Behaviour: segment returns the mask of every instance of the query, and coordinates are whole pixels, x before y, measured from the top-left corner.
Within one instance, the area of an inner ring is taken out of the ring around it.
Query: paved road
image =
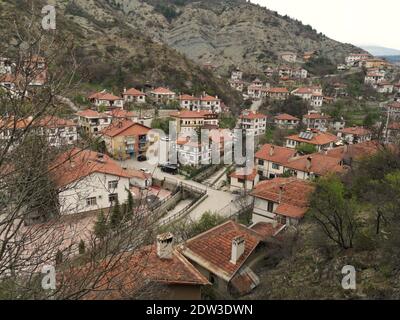
[[[207,211],[217,212],[231,204],[233,200],[237,199],[237,196],[229,192],[220,191],[209,188],[202,184],[195,182],[191,180],[185,180],[185,177],[177,175],[172,175],[162,172],[156,165],[152,165],[147,162],[140,162],[133,160],[128,160],[120,163],[125,167],[135,169],[139,169],[143,168],[148,170],[152,173],[154,177],[161,180],[165,178],[179,182],[183,182],[189,185],[193,186],[197,188],[206,189],[208,196],[201,204],[190,213],[190,218],[195,221],[199,220],[203,214]]]

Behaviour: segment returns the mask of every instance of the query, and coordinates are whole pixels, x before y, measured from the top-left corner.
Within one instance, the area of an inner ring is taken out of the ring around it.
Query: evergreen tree
[[[126,190],[128,194],[127,205],[127,210],[128,216],[131,216],[133,212],[134,205],[134,201],[132,193],[128,190]]]
[[[97,220],[94,227],[94,232],[97,238],[103,239],[107,234],[108,228],[107,224],[107,220],[105,216],[103,211],[99,211],[101,212],[98,215]]]
[[[118,227],[123,219],[123,215],[118,199],[116,199],[112,211],[111,215],[110,220],[111,227],[115,229],[116,228]]]

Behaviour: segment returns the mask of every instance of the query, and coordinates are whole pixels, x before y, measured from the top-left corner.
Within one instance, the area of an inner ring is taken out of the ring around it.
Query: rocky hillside
[[[176,91],[197,94],[206,91],[210,94],[219,96],[234,110],[238,110],[241,100],[240,96],[236,91],[232,90],[225,80],[221,79],[198,65],[174,49],[160,42],[153,40],[149,35],[130,24],[124,15],[104,1],[57,1],[57,28],[56,32],[61,39],[70,39],[66,42],[72,41],[78,61],[82,67],[81,74],[84,83],[91,83],[81,87],[89,90],[106,87],[118,93],[126,86],[135,86],[141,88],[145,86],[167,86]],[[40,28],[41,20],[41,9],[48,1],[16,1],[0,0],[0,22],[3,27],[0,31],[0,43],[3,48],[12,50],[14,45],[18,43],[16,29],[23,32],[29,32],[22,27],[33,13],[34,19],[34,25]],[[7,55],[10,50],[1,50],[0,55]],[[8,21],[17,21],[17,27]],[[63,68],[70,68],[64,64]]]
[[[141,30],[155,39],[166,44],[184,54],[191,59],[199,63],[211,62],[220,67],[221,72],[233,66],[239,66],[248,72],[256,72],[268,65],[278,62],[279,53],[283,51],[293,51],[301,55],[306,51],[319,51],[321,55],[330,59],[335,62],[343,61],[345,55],[355,50],[361,50],[349,44],[343,44],[328,38],[314,29],[286,16],[282,16],[258,5],[252,4],[243,0],[204,0],[200,1],[188,0],[173,0],[169,1],[153,0],[104,0],[96,1],[97,5],[88,4],[92,1],[85,1],[85,10],[92,11],[102,2],[114,8],[136,29]]]

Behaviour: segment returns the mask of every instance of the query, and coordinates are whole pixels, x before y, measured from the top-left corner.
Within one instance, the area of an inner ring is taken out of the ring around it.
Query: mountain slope
[[[76,56],[83,69],[81,73],[84,77],[83,81],[103,87],[107,87],[117,93],[127,86],[168,86],[175,91],[198,94],[205,90],[210,94],[220,96],[232,109],[237,110],[242,100],[239,94],[230,87],[224,80],[217,77],[209,71],[202,68],[175,50],[170,48],[164,44],[153,40],[149,36],[133,27],[118,10],[103,1],[57,1],[57,33],[62,38],[72,38],[76,49]],[[11,43],[16,43],[16,35],[13,24],[7,23],[17,18],[20,20],[28,18],[32,12],[32,2],[34,6],[35,22],[39,28],[41,21],[41,8],[47,3],[43,1],[10,1],[0,0],[0,22],[3,27],[0,31],[0,43],[4,49]],[[68,64],[60,67],[69,68]]]
[[[165,43],[183,53],[194,61],[203,63],[210,61],[219,66],[223,71],[230,67],[239,65],[248,71],[259,71],[267,65],[277,63],[279,53],[283,51],[294,51],[301,55],[306,51],[319,50],[320,54],[336,62],[342,61],[349,52],[361,50],[352,45],[344,44],[330,39],[298,21],[285,16],[281,16],[274,12],[260,6],[241,0],[205,0],[201,1],[181,0],[162,1],[158,0],[103,0],[102,2],[113,7],[124,15],[131,25],[149,35],[153,38]]]

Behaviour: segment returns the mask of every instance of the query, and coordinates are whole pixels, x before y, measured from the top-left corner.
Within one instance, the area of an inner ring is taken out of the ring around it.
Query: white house
[[[167,103],[165,102],[173,101],[176,99],[176,95],[175,92],[172,91],[167,88],[159,87],[155,89],[154,89],[149,92],[149,95],[157,102],[162,102]]]
[[[242,112],[242,113],[240,117],[239,115],[238,127],[244,130],[249,130],[253,131],[255,136],[257,136],[265,134],[266,130],[267,122],[267,116],[261,113],[259,113],[255,111],[250,110],[246,110]]]
[[[88,100],[93,103],[96,107],[104,107],[108,109],[116,108],[120,108],[123,109],[124,102],[123,98],[116,96],[112,94],[108,93],[105,90],[101,92],[94,93],[88,96]]]
[[[112,120],[112,114],[102,113],[89,109],[81,111],[77,112],[78,119],[78,123],[81,129],[88,134],[97,135],[111,124]]]
[[[314,146],[316,149],[316,151],[328,150],[333,148],[338,139],[335,135],[325,132],[317,131],[319,130],[308,130],[304,132],[286,137],[286,147],[296,149],[299,145],[304,144],[308,144]]]
[[[211,149],[209,143],[204,143],[192,141],[188,136],[186,139],[179,139],[176,143],[176,151],[177,149],[179,163],[183,165],[187,165],[195,167],[201,166],[203,164],[209,164],[211,159]]]
[[[349,66],[353,66],[356,62],[363,61],[365,61],[371,57],[370,54],[364,53],[353,53],[348,56],[347,56],[345,60],[347,65]]]
[[[282,52],[280,55],[281,59],[287,62],[294,63],[296,62],[297,58],[297,54],[293,52]]]
[[[245,168],[239,168],[241,169],[237,169],[229,175],[230,181],[230,189],[232,192],[237,191],[251,191],[259,181],[259,176],[256,169],[255,168],[251,170],[247,171],[247,169]]]
[[[277,127],[282,128],[294,129],[295,128],[299,125],[300,121],[300,119],[291,115],[287,114],[280,114],[274,117],[274,122]]]
[[[309,209],[309,203],[311,195],[316,187],[309,181],[299,180],[295,178],[276,178],[274,179],[261,182],[257,185],[251,194],[254,199],[254,206],[252,218],[253,223],[267,222],[268,223],[276,222],[286,226],[297,225]]]
[[[125,102],[128,103],[145,103],[146,101],[146,97],[145,93],[133,88],[128,89],[124,88],[123,97]]]
[[[106,155],[87,150],[83,150],[75,148],[61,155],[54,163],[54,169],[52,170],[53,178],[59,190],[59,199],[60,209],[62,214],[74,214],[110,208],[118,199],[119,203],[124,203],[128,198],[128,194],[130,186],[130,179],[134,177],[129,170],[124,169],[115,161]]]
[[[355,144],[364,142],[369,141],[372,139],[372,132],[368,129],[361,127],[354,126],[354,127],[345,128],[339,131],[338,133],[338,137],[350,144]]]

